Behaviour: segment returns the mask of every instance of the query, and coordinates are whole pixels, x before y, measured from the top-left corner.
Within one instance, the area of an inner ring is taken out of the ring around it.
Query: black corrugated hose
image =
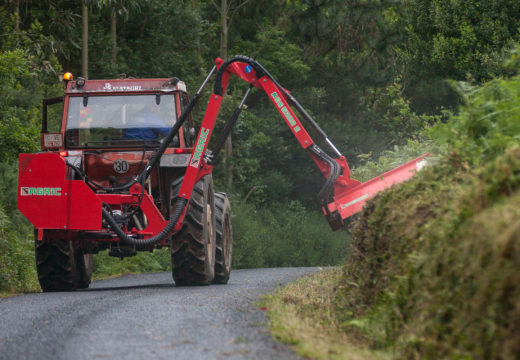
[[[169,235],[173,230],[185,207],[187,203],[187,200],[183,198],[178,198],[176,204],[175,209],[167,225],[162,229],[160,233],[150,238],[146,239],[137,239],[133,237],[129,236],[121,229],[119,225],[111,215],[106,209],[102,208],[102,215],[112,229],[119,237],[124,244],[134,245],[139,248],[149,246],[161,241]]]

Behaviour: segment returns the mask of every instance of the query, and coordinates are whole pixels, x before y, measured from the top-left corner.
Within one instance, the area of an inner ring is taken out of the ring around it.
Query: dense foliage
[[[464,85],[464,104],[457,115],[452,115],[447,123],[435,125],[429,133],[439,156],[437,163],[404,185],[384,193],[366,207],[354,229],[352,243],[337,295],[337,307],[345,329],[356,329],[367,336],[375,347],[389,350],[398,358],[490,358],[515,359],[520,351],[519,291],[520,247],[520,146],[520,111],[518,104],[520,93],[520,75],[507,79],[496,79],[476,88]]]
[[[254,57],[300,100],[364,178],[372,171],[417,154],[425,147],[423,129],[447,118],[446,109],[454,109],[466,100],[445,79],[467,80],[470,87],[498,75],[514,75],[515,66],[501,64],[518,38],[519,5],[514,1],[362,0],[280,0],[271,2],[235,1],[227,17],[229,32],[226,45],[229,55],[242,54]],[[226,167],[216,164],[215,171],[218,190],[226,190],[232,194],[236,238],[235,265],[240,266],[265,266],[337,263],[346,240],[345,233],[331,234],[325,221],[321,220],[314,197],[324,181],[263,94],[252,93],[233,135],[233,151]],[[137,77],[180,77],[187,83],[189,91],[194,92],[222,49],[221,22],[217,1],[201,0],[85,0],[88,19],[88,75],[90,79],[117,77],[121,74]],[[63,69],[81,76],[83,35],[82,3],[62,0],[28,1],[3,0],[0,11],[0,156],[7,173],[16,174],[16,157],[19,152],[37,150],[41,98],[60,94],[58,76]],[[1,202],[1,248],[30,249],[31,229],[16,212],[12,197]],[[228,116],[247,85],[232,80],[223,113]],[[371,161],[386,151],[398,154],[384,166]],[[13,268],[10,255],[3,249],[0,255],[0,268]],[[1,280],[0,290],[23,289],[19,285]],[[32,268],[29,255],[16,261],[23,268]],[[167,265],[159,254],[152,267],[164,269]],[[193,113],[199,123],[205,100]],[[229,175],[224,169],[232,174],[233,186],[227,189]],[[216,130],[221,129],[226,116],[221,116]],[[2,178],[2,188],[14,186]],[[407,155],[395,150],[405,146]],[[368,160],[369,167],[358,167]],[[99,257],[98,268],[105,268]],[[147,261],[137,258],[128,263]]]

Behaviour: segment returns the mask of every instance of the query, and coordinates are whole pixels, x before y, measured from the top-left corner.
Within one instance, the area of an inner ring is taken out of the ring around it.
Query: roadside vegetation
[[[269,295],[265,295],[257,305],[268,313],[270,321],[270,329],[273,336],[279,341],[291,345],[303,358],[322,359],[350,360],[373,359],[391,359],[390,354],[383,350],[373,350],[358,335],[338,330],[342,328],[342,320],[338,315],[335,299],[336,287],[342,276],[341,270],[337,268],[332,270],[322,270],[317,274],[304,277]]]
[[[337,338],[345,337],[345,354],[355,353],[360,345],[375,352],[370,358],[383,354],[396,359],[407,358],[516,359],[520,353],[520,147],[520,75],[508,78],[498,78],[478,87],[461,84],[464,102],[458,113],[424,133],[429,148],[435,150],[436,156],[432,164],[407,183],[384,192],[369,202],[353,226],[351,246],[341,271],[326,275],[320,274],[290,286],[265,299],[263,306],[270,309],[273,333],[282,340],[293,344],[305,356],[308,348],[319,348],[323,351],[310,354],[314,358],[336,358]],[[379,163],[372,163],[362,171],[383,168],[396,157],[406,156],[417,145],[413,143],[386,154]],[[292,330],[315,318],[326,326],[325,336],[314,341],[309,332]],[[286,313],[294,313],[293,326],[284,327]],[[320,301],[309,304],[315,292],[321,292]]]

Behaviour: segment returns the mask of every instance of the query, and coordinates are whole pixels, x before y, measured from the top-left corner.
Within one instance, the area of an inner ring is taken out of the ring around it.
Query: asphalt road
[[[268,333],[266,314],[253,305],[261,294],[272,292],[278,284],[284,284],[304,275],[319,270],[316,268],[278,268],[270,269],[234,270],[228,285],[214,285],[206,287],[175,287],[170,273],[163,273],[125,276],[120,278],[93,282],[88,290],[66,293],[42,293],[17,296],[0,300],[0,359],[189,359],[295,359],[299,358],[286,346],[275,342]]]

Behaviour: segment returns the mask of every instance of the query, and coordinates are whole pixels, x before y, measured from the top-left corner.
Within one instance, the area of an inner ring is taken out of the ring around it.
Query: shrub
[[[333,233],[328,224],[319,212],[308,210],[297,201],[293,201],[288,204],[274,204],[266,208],[259,208],[253,205],[233,198],[232,204],[234,241],[233,256],[233,267],[238,268],[298,266],[338,265],[345,253],[348,243],[347,233],[343,231]]]

